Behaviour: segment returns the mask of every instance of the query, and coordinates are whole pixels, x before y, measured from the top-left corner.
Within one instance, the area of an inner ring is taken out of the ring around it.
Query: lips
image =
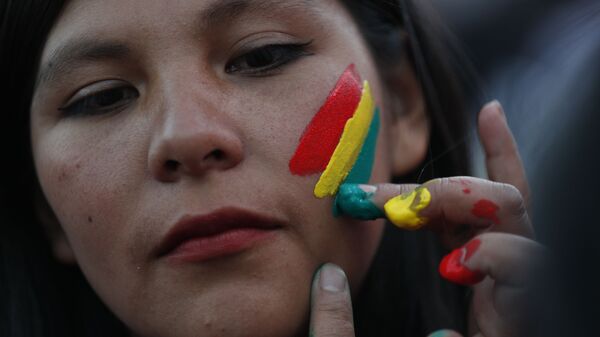
[[[183,262],[199,262],[238,253],[249,248],[274,234],[275,230],[283,227],[283,222],[275,218],[255,212],[237,208],[223,208],[211,213],[202,215],[187,215],[183,217],[172,227],[158,246],[155,251],[156,256],[160,258],[164,257]]]

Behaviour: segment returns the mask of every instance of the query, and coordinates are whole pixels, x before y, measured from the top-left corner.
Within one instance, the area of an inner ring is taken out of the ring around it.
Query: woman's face
[[[331,199],[316,199],[311,192],[319,176],[292,176],[287,165],[304,130],[346,68],[353,63],[363,78],[371,82],[376,100],[384,112],[372,182],[388,181],[391,173],[388,146],[387,116],[380,82],[371,57],[353,21],[342,5],[334,1],[274,0],[223,1],[211,0],[121,0],[87,1],[70,1],[51,33],[42,56],[39,81],[32,106],[31,130],[35,163],[43,191],[62,228],[78,264],[99,296],[137,335],[150,336],[258,336],[287,336],[302,333],[306,323],[311,279],[316,267],[325,262],[336,262],[347,272],[353,290],[359,287],[377,247],[384,226],[380,222],[364,223],[333,217]],[[196,225],[205,237],[164,255],[158,248],[172,228],[182,219]],[[208,227],[245,221],[250,211],[260,218],[248,220],[258,227],[268,224],[276,227],[233,230],[215,239],[206,238]]]

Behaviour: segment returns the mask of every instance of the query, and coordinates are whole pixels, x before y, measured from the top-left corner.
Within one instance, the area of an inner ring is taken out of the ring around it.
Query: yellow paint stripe
[[[319,198],[323,198],[327,196],[334,196],[337,192],[341,183],[345,180],[355,163],[362,148],[364,142],[367,136],[374,113],[375,107],[370,88],[369,83],[365,80],[361,100],[353,116],[346,123],[340,140],[325,170],[322,174],[314,189],[314,195]]]

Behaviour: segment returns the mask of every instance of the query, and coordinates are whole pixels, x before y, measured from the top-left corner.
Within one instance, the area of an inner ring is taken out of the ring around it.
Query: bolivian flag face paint
[[[321,175],[314,189],[314,195],[319,198],[336,195],[340,185],[344,183],[367,183],[370,177],[375,155],[376,145],[380,122],[379,111],[374,103],[368,81],[361,82],[354,65],[350,65],[341,76],[325,103],[310,122],[301,138],[294,155],[290,161],[289,167],[292,174],[304,176],[320,173]]]

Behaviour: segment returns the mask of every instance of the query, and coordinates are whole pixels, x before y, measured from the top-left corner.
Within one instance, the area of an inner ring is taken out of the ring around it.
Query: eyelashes
[[[59,108],[63,117],[86,116],[99,115],[119,111],[127,106],[133,101],[139,97],[139,93],[134,87],[125,85],[122,82],[121,86],[100,90],[86,95],[63,107]]]
[[[92,116],[118,112],[127,108],[140,96],[139,91],[134,87],[123,81],[110,80],[94,84],[81,90],[64,106],[58,109],[63,117],[73,117]],[[264,77],[276,74],[277,70],[305,56],[313,55],[309,50],[310,42],[300,44],[270,44],[253,49],[227,62],[224,70],[226,74],[254,77]]]
[[[282,66],[290,63],[304,56],[313,55],[307,50],[312,41],[301,44],[274,44],[268,45],[254,49],[240,56],[235,58],[226,64],[225,68],[225,72],[229,74],[238,73],[251,76],[269,76],[270,72]]]

